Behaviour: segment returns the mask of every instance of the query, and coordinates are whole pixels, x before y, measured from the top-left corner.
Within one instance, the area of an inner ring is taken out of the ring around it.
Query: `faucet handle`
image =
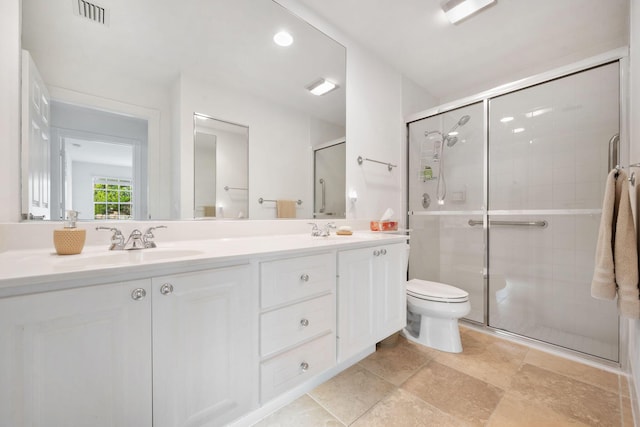
[[[95,230],[107,230],[112,232],[111,240],[111,244],[109,250],[113,250],[122,249],[124,246],[124,237],[122,233],[118,228],[112,227],[98,226]]]
[[[147,229],[142,237],[142,238],[144,242],[145,248],[153,248],[157,247],[155,242],[153,240],[155,237],[153,233],[153,230],[157,229],[168,228],[167,226],[163,225],[158,225],[160,226],[155,226],[147,228]]]
[[[312,222],[307,223],[310,225],[312,225],[311,235],[314,236],[319,236],[320,234],[320,229],[319,229],[317,224]]]

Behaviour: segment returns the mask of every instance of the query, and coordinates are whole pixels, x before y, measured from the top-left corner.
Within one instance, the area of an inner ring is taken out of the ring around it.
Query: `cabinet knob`
[[[304,372],[306,372],[309,368],[309,364],[306,362],[302,362],[300,365],[300,369]]]
[[[142,288],[137,288],[132,291],[131,296],[133,300],[138,301],[144,299],[146,295],[146,290]]]
[[[304,318],[300,320],[300,325],[303,327],[307,327],[309,324],[309,320],[305,318]]]
[[[167,295],[171,294],[174,290],[174,288],[172,284],[166,283],[162,285],[160,289],[160,293],[163,295]]]
[[[373,255],[375,256],[379,256],[381,252],[380,251],[376,249],[376,250],[373,251]]]
[[[310,278],[311,277],[307,274],[303,274],[300,276],[300,280],[304,282],[308,282]]]
[[[380,250],[380,252],[382,255],[386,255],[387,251],[387,250],[383,248],[383,249]]]

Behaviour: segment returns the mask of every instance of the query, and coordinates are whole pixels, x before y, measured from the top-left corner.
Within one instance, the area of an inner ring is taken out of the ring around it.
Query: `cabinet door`
[[[338,258],[338,341],[338,363],[345,361],[376,342],[375,299],[375,281],[373,248],[340,251]]]
[[[405,266],[406,246],[403,242],[398,244],[386,245],[379,248],[379,255],[374,256],[374,271],[376,299],[376,341],[380,341],[406,326],[406,271]]]
[[[34,426],[106,426],[151,426],[151,315],[150,280],[129,282],[0,299],[0,427]],[[137,289],[144,290],[147,296],[132,298],[132,292]]]
[[[251,268],[247,265],[157,278],[153,278],[153,389],[154,427],[195,426],[215,426],[224,425],[257,406],[258,379],[257,328],[257,286],[252,278]]]

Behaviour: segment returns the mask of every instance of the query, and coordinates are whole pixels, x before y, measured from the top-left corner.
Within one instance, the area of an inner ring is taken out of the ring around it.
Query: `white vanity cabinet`
[[[197,426],[219,426],[224,425],[257,407],[258,403],[257,317],[258,313],[257,294],[250,264],[232,267],[152,278],[153,304],[153,389],[154,427]]]
[[[406,243],[395,243],[358,249],[340,251],[338,255],[338,363],[345,361],[392,334],[402,329],[406,323],[406,271],[405,267]]]
[[[336,365],[336,320],[335,309],[336,263],[335,252],[310,255],[262,262],[260,266],[261,297],[260,334],[260,352],[262,361],[260,367],[261,389],[261,402],[264,403]]]
[[[97,426],[151,426],[151,280],[134,281],[5,298],[0,299],[0,427],[35,426]]]

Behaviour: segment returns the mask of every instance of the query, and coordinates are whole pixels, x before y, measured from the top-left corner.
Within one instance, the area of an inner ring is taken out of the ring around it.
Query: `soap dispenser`
[[[76,228],[76,224],[78,212],[74,210],[68,210],[66,214],[66,220],[63,229],[54,230],[53,240],[57,254],[62,255],[71,255],[81,253],[86,239],[86,230],[82,229]]]

